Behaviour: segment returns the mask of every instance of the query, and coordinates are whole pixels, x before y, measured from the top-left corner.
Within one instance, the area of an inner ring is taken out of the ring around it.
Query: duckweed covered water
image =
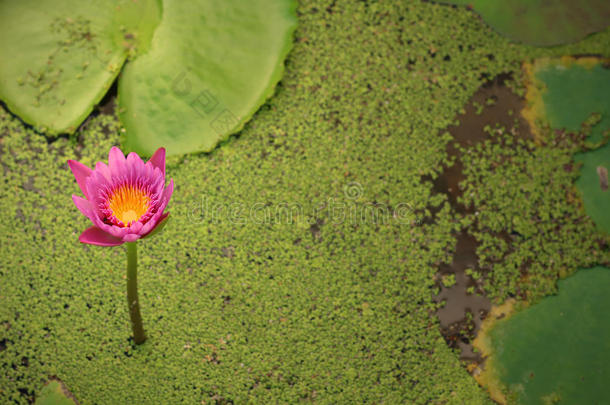
[[[82,404],[181,403],[295,403],[302,401],[325,403],[490,403],[488,396],[474,381],[442,338],[434,313],[435,275],[441,263],[450,262],[460,222],[444,195],[434,194],[432,181],[422,181],[423,176],[436,177],[441,170],[450,136],[444,132],[481,84],[503,72],[520,72],[521,61],[535,57],[580,53],[608,53],[609,31],[574,45],[541,50],[514,44],[497,35],[469,11],[421,2],[314,2],[300,3],[294,47],[287,60],[285,73],[274,97],[259,110],[241,133],[210,153],[170,158],[166,171],[177,185],[169,207],[173,219],[161,234],[141,244],[139,282],[142,311],[149,338],[143,346],[132,346],[125,300],[125,251],[80,245],[76,237],[89,223],[73,205],[70,194],[80,192],[65,162],[74,158],[90,166],[105,158],[110,146],[119,143],[122,132],[116,116],[92,116],[74,137],[62,137],[52,142],[0,109],[0,169],[3,173],[0,203],[0,402],[25,404],[31,402],[50,376],[57,376]],[[599,247],[586,229],[571,223],[559,237],[572,234],[577,248],[564,250],[561,261],[573,270]],[[538,193],[553,196],[540,212],[568,210],[570,202],[558,198],[573,179],[565,175]],[[501,269],[489,286],[503,296],[526,285],[519,273]],[[504,204],[490,207],[510,213],[534,212],[529,195],[517,189]],[[538,266],[539,293],[549,293],[558,274],[555,267]],[[559,245],[550,231],[540,244],[521,243],[519,255],[535,255],[543,245],[549,252]],[[552,158],[519,165],[549,177],[555,167]],[[486,180],[492,170],[482,160],[479,173]],[[391,215],[371,217],[371,206]],[[339,206],[345,207],[345,217],[337,216]],[[296,208],[291,217],[281,207]],[[503,195],[484,194],[495,201]]]

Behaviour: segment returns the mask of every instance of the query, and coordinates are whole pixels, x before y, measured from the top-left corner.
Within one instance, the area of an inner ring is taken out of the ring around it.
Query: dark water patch
[[[478,264],[478,259],[476,253],[477,243],[475,238],[462,231],[457,237],[456,249],[451,265],[443,264],[439,270],[439,281],[440,293],[434,298],[439,302],[445,302],[444,306],[438,310],[436,314],[440,320],[442,334],[450,347],[461,350],[461,360],[478,362],[482,360],[479,354],[473,352],[472,342],[491,306],[490,299],[478,294],[483,293],[481,288],[466,272],[467,268],[480,271]],[[455,283],[445,288],[442,281],[452,276]],[[474,289],[475,293],[469,293],[470,288]]]
[[[484,83],[466,106],[463,113],[456,118],[460,123],[447,128],[454,140],[447,145],[448,159],[454,163],[444,168],[437,178],[432,179],[434,192],[445,194],[454,211],[461,216],[474,213],[475,208],[462,205],[457,201],[462,194],[460,183],[465,180],[464,167],[460,157],[460,148],[471,148],[484,141],[490,139],[486,127],[494,128],[498,125],[507,128],[517,127],[524,129],[519,133],[531,137],[528,124],[520,114],[525,101],[513,92],[506,83],[512,78],[512,74],[502,74]],[[469,272],[485,274],[486,270],[480,267],[477,255],[478,241],[465,230],[456,234],[457,241],[455,250],[451,263],[441,265],[437,274],[437,285],[439,293],[434,300],[445,303],[436,313],[439,319],[442,334],[450,347],[460,350],[460,359],[472,363],[479,364],[483,361],[481,355],[473,350],[472,343],[491,307],[491,301],[485,296],[481,285],[470,276]],[[501,234],[502,239],[513,241],[509,234]],[[439,209],[431,208],[434,215]]]
[[[520,114],[524,106],[524,100],[512,92],[506,83],[512,78],[511,74],[501,74],[494,79],[484,83],[466,106],[463,113],[456,117],[460,124],[451,126],[447,130],[455,140],[447,145],[447,151],[449,159],[455,159],[455,163],[449,167],[444,167],[442,172],[433,182],[433,190],[438,193],[442,193],[447,195],[451,204],[458,213],[470,213],[471,211],[457,202],[457,197],[462,194],[458,184],[465,179],[463,168],[458,147],[470,148],[483,141],[488,140],[489,136],[485,130],[485,126],[493,127],[499,125],[505,128],[511,128],[516,125],[524,130],[520,133],[529,133],[529,126],[527,122]]]
[[[95,108],[94,113],[105,115],[114,115],[114,111],[116,107],[116,103],[118,91],[118,77],[113,83],[105,95]]]
[[[79,145],[82,145],[82,140],[79,135],[81,135],[83,131],[88,125],[92,119],[100,115],[114,116],[117,106],[118,84],[118,77],[112,84],[108,91],[85,120],[80,125],[76,133],[78,137],[77,140]],[[109,129],[105,127],[101,127],[105,135],[110,135]]]

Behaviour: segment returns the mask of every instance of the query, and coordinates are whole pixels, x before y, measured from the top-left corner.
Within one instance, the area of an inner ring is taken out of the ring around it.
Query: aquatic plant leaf
[[[576,186],[581,193],[585,210],[598,227],[610,235],[610,191],[607,187],[608,181],[607,174],[610,169],[610,143],[595,150],[577,154],[575,157],[576,162],[583,163],[580,171],[581,175],[576,182]]]
[[[65,392],[65,388],[62,383],[56,380],[52,380],[44,386],[37,398],[34,405],[75,405],[75,401],[68,397]]]
[[[163,18],[152,39],[150,51],[127,65],[119,81],[119,95],[120,117],[127,131],[124,145],[128,149],[148,156],[160,146],[165,146],[169,155],[200,151],[210,151],[220,141],[241,129],[245,123],[272,93],[283,72],[283,63],[292,43],[292,33],[296,25],[295,4],[292,0],[259,0],[247,2],[231,1],[216,2],[205,0],[188,2],[167,0],[163,6]]]
[[[465,5],[477,12],[493,29],[512,40],[538,46],[548,46],[562,44],[576,41],[588,35],[605,29],[610,23],[610,3],[605,0],[585,0],[577,2],[569,0],[512,0],[500,1],[478,0],[442,0],[439,2],[460,5]]]
[[[604,141],[604,134],[610,130],[610,70],[604,67],[601,60],[594,58],[564,58],[560,60],[543,59],[536,62],[530,69],[530,84],[528,92],[529,109],[523,112],[536,132],[537,120],[543,120],[555,129],[564,129],[577,133],[592,114],[599,114],[599,120],[592,128],[587,140],[589,144],[596,145]],[[603,188],[603,170],[610,170],[610,145],[576,154],[574,160],[582,165],[579,178],[575,185],[582,195],[585,211],[601,229],[610,234],[610,191]]]
[[[0,65],[0,99],[24,121],[52,134],[73,132],[84,120],[106,93],[120,70],[127,57],[145,48],[159,17],[158,1],[152,0],[143,0],[136,2],[130,0],[87,2],[72,0],[44,1],[25,0],[0,2]]]
[[[560,60],[544,59],[537,62],[534,67],[535,85],[542,88],[540,104],[538,114],[544,116],[552,128],[561,129],[563,128],[573,132],[580,130],[583,123],[594,113],[600,114],[601,118],[592,129],[588,139],[589,143],[597,143],[602,141],[604,131],[610,129],[610,69],[605,68],[598,58],[564,58]]]
[[[558,282],[558,295],[548,297],[536,304],[509,317],[495,321],[491,327],[484,329],[485,336],[477,338],[477,344],[487,357],[483,379],[504,387],[509,395],[497,399],[521,405],[552,403],[559,400],[563,403],[603,403],[610,395],[610,387],[607,383],[610,379],[610,325],[607,321],[607,315],[610,310],[610,296],[607,292],[607,287],[610,283],[610,268],[597,267],[591,269],[581,270],[569,277]]]

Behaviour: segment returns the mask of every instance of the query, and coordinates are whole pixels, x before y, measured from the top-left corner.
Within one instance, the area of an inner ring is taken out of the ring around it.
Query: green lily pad
[[[584,207],[586,212],[597,225],[601,229],[610,235],[610,190],[608,187],[608,174],[610,171],[610,144],[606,144],[605,146],[589,152],[577,154],[574,158],[576,162],[583,163],[580,171],[581,175],[576,182],[576,186],[582,194]]]
[[[510,0],[500,1],[478,0],[443,0],[439,2],[460,5],[465,5],[473,9],[496,31],[512,40],[538,46],[549,46],[573,42],[581,39],[587,35],[604,29],[610,24],[610,3],[606,0],[584,0],[580,1],[564,0]]]
[[[52,134],[73,132],[92,110],[95,104],[101,100],[118,74],[127,57],[145,49],[160,16],[159,2],[152,0],[129,0],[86,2],[74,0],[51,0],[0,1],[0,67],[0,97],[13,112],[26,122]]]
[[[533,82],[528,90],[528,97],[531,107],[524,113],[535,129],[538,120],[542,120],[555,129],[564,129],[577,133],[592,114],[599,114],[599,120],[592,128],[587,140],[592,145],[603,144],[605,133],[610,130],[610,69],[604,67],[601,60],[593,58],[583,58],[579,59],[565,58],[560,61],[547,59],[538,61],[531,67],[531,78]],[[610,234],[610,190],[606,187],[607,179],[606,175],[610,168],[610,144],[599,148],[576,154],[573,159],[582,165],[579,178],[576,182],[577,189],[581,192],[585,210],[600,229]]]
[[[496,398],[512,404],[604,404],[610,396],[610,324],[607,318],[610,308],[610,296],[607,291],[610,284],[610,269],[601,267],[578,271],[572,276],[558,282],[558,295],[545,298],[537,304],[511,316],[497,321],[485,332],[485,336],[481,339],[483,351],[489,356],[486,362],[483,380],[500,384],[504,392],[504,398]]]
[[[601,113],[601,119],[593,128],[588,140],[594,144],[602,141],[604,131],[610,129],[610,69],[604,67],[599,59],[591,58],[573,59],[564,57],[563,61],[543,60],[539,61],[534,68],[535,77],[542,88],[542,113],[552,128],[563,128],[576,133],[592,113]]]
[[[45,1],[0,1],[0,59],[9,62],[0,64],[0,97],[12,111],[25,121],[51,134],[74,132],[102,98],[117,76],[126,60],[130,59],[119,82],[120,116],[127,130],[125,148],[150,156],[158,147],[165,146],[169,154],[211,150],[219,141],[240,130],[273,91],[283,72],[283,63],[292,43],[292,34],[296,26],[296,3],[291,0],[258,0],[245,3],[236,1],[214,2],[207,0],[188,2],[144,0],[81,2],[75,0]]]
[[[295,2],[291,0],[218,1],[201,0],[188,2],[167,0],[163,5],[163,17],[152,39],[150,51],[127,65],[119,81],[119,95],[120,117],[127,131],[125,142],[126,149],[150,156],[159,146],[165,146],[169,155],[210,150],[222,140],[241,129],[254,113],[272,93],[283,72],[283,62],[291,47],[293,31],[296,27]]]
[[[37,397],[34,405],[75,405],[75,401],[66,395],[67,390],[62,383],[56,380],[52,380],[47,384],[46,384]]]

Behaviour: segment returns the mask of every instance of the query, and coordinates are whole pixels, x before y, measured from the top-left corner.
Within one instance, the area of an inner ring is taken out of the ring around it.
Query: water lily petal
[[[95,171],[101,173],[110,183],[111,179],[111,173],[109,168],[105,163],[101,162],[97,162],[96,164]]]
[[[72,195],[73,202],[74,202],[79,211],[88,218],[94,223],[95,223],[95,219],[96,215],[89,201],[81,197],[74,195]]]
[[[156,222],[150,222],[145,225],[142,229],[141,233],[143,238],[151,236],[161,231],[167,222],[170,213],[166,212],[156,219]]]
[[[171,179],[169,184],[164,190],[156,212],[149,221],[145,224],[140,233],[144,235],[153,230],[157,225],[164,217],[162,217],[164,211],[172,195],[174,186],[173,179]]]
[[[148,221],[143,227],[140,232],[141,235],[146,235],[153,231],[162,221],[169,213],[165,213],[161,210],[156,212],[155,213]]]
[[[133,242],[141,237],[137,234],[126,234],[122,239],[123,242]]]
[[[156,167],[160,169],[164,177],[165,175],[165,170],[166,152],[165,148],[161,147],[155,152],[148,162],[150,162],[154,168],[155,167]]]
[[[142,222],[138,221],[135,222],[130,225],[132,226],[129,226],[129,233],[136,234],[140,234],[141,228],[142,230],[143,226]]]
[[[103,175],[97,170],[94,170],[92,175],[88,177],[86,183],[86,187],[88,194],[88,199],[93,209],[98,215],[103,216],[101,209],[104,204],[105,199],[104,195],[107,194],[108,189],[111,187],[111,182]]]
[[[93,226],[86,229],[79,237],[79,242],[89,244],[100,246],[116,246],[120,245],[124,243],[124,241],[109,234],[94,226]]]
[[[110,169],[113,176],[118,176],[124,173],[126,160],[124,155],[118,147],[114,146],[110,149],[108,161],[108,165]]]
[[[129,153],[126,157],[118,147],[112,147],[109,153],[108,164],[98,162],[94,171],[75,161],[68,162],[87,198],[73,196],[74,203],[80,211],[92,221],[94,226],[86,230],[80,237],[81,242],[104,246],[115,246],[125,242],[132,242],[164,226],[169,213],[163,213],[173,193],[174,184],[172,179],[165,187],[165,149],[161,148],[155,152],[149,161],[145,163],[136,153]],[[128,194],[132,198],[146,198],[146,207],[140,207],[137,215],[138,219],[127,225],[119,220],[132,206],[125,206],[125,201],[118,205],[113,200],[115,193],[125,193],[125,186],[136,194]]]
[[[169,201],[173,192],[174,186],[173,179],[170,179],[170,183],[165,189],[163,195],[164,200],[165,198],[165,205],[167,205],[167,204]],[[165,207],[165,206],[163,207],[164,209]]]
[[[134,182],[137,182],[141,178],[145,178],[146,174],[146,168],[144,163],[137,153],[133,152],[130,152],[127,157],[126,161],[126,165],[129,171],[129,179]]]
[[[129,228],[125,227],[121,227],[105,223],[101,220],[97,219],[94,224],[103,231],[117,238],[122,239],[125,235],[129,233]]]
[[[86,185],[86,179],[92,174],[93,170],[81,163],[77,161],[73,160],[68,160],[68,164],[76,179],[78,185],[83,193],[88,200],[89,197]]]
[[[163,212],[165,209],[170,199],[173,192],[174,186],[173,179],[170,179],[170,181],[169,185],[165,188],[161,197],[161,201],[159,203],[158,208],[158,212]]]

